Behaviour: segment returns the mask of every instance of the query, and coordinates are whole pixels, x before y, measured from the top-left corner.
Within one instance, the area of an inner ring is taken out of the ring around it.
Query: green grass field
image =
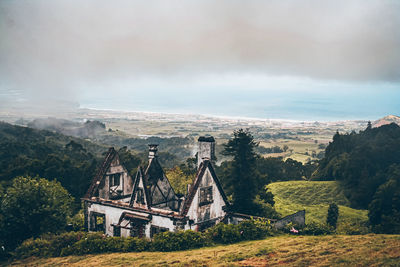
[[[349,208],[350,204],[340,187],[338,182],[334,181],[288,181],[286,182],[278,182],[267,185],[268,187],[274,195],[275,205],[276,210],[284,216],[291,214],[300,210],[306,210],[306,222],[314,222],[325,223],[328,207],[330,203],[336,203],[339,207],[339,211],[338,228],[339,232],[346,225],[364,225],[368,222],[367,210],[360,210]]]
[[[129,253],[112,253],[97,255],[73,256],[43,259],[31,258],[13,262],[10,266],[132,266],[283,266],[400,266],[400,235],[378,235],[370,234],[368,235],[348,236],[344,235],[322,236],[293,236],[283,235],[256,241],[243,242],[227,246],[220,246],[177,252],[151,252]]]

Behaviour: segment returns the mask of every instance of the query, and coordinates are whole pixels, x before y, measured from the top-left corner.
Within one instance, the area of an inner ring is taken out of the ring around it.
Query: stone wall
[[[287,216],[279,220],[274,223],[274,227],[277,229],[281,229],[285,227],[287,224],[291,222],[300,226],[305,226],[305,210],[303,210]]]

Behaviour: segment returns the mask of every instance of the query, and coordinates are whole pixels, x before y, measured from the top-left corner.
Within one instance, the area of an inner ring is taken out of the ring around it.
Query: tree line
[[[346,195],[351,202],[351,205],[356,208],[369,209],[369,220],[374,230],[378,232],[382,232],[391,233],[400,232],[400,127],[393,123],[376,128],[372,128],[370,122],[366,129],[358,133],[354,132],[342,134],[338,132],[334,135],[333,140],[327,147],[325,152],[325,156],[319,163],[319,167],[313,177],[314,180],[334,180],[341,181]]]

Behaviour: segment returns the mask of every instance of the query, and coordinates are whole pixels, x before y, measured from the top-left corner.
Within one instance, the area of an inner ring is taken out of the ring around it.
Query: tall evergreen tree
[[[225,144],[223,153],[233,157],[231,172],[227,181],[232,189],[233,207],[236,212],[250,213],[253,206],[257,191],[257,185],[258,175],[256,171],[256,154],[254,150],[258,145],[251,133],[247,130],[240,129],[233,132],[234,137]]]
[[[339,209],[337,205],[338,204],[332,203],[329,206],[327,216],[327,224],[331,226],[336,229],[338,217],[339,215]]]

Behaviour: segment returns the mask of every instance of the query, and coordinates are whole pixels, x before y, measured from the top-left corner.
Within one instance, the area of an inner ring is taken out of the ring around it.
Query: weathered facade
[[[83,199],[85,210],[85,227],[90,231],[102,231],[109,236],[126,236],[151,237],[155,234],[162,231],[176,231],[182,229],[202,230],[222,221],[229,222],[233,220],[232,215],[228,212],[229,204],[214,170],[213,165],[215,141],[212,137],[199,137],[198,166],[197,175],[186,196],[181,198],[177,197],[164,172],[157,158],[157,145],[149,145],[149,162],[146,168],[139,167],[135,177],[131,177],[119,159],[118,153],[112,148],[110,148],[87,193]]]

